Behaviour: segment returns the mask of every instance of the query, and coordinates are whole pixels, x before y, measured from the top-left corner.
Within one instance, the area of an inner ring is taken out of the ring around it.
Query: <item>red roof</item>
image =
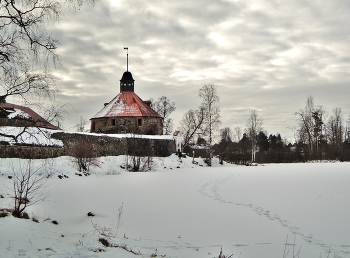
[[[110,117],[134,117],[132,116],[141,117],[156,117],[163,118],[155,111],[138,96],[138,95],[131,91],[121,91],[115,98],[105,105],[105,107],[98,112],[93,118]]]
[[[55,130],[62,130],[58,127],[53,125],[47,121],[34,111],[31,109],[30,108],[14,104],[0,102],[0,107],[5,109],[8,110],[20,110],[25,113],[34,120],[35,124],[35,126],[39,127],[44,128]]]

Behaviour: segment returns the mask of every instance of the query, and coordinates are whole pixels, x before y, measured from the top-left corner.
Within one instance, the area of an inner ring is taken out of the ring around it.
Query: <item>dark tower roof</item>
[[[124,72],[122,77],[121,80],[122,81],[126,80],[130,80],[134,81],[133,77],[131,73],[132,72],[127,71],[125,72]]]
[[[125,71],[120,81],[120,92],[130,91],[128,92],[134,92],[134,80],[132,75],[131,72],[127,71]]]

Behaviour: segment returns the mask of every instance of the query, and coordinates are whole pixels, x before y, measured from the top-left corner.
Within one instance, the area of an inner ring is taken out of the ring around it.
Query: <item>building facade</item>
[[[134,91],[134,80],[130,71],[125,71],[120,81],[120,93],[108,103],[105,103],[103,108],[95,115],[91,119],[91,125],[90,132],[97,133],[115,134],[124,133],[129,133],[153,135],[161,135],[163,132],[163,117],[151,108],[150,101],[143,101]]]

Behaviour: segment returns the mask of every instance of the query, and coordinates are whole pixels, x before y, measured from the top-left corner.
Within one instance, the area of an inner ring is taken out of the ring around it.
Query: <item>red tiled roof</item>
[[[25,113],[33,119],[35,123],[35,126],[39,127],[44,128],[55,130],[62,130],[58,127],[53,125],[47,121],[34,111],[31,109],[27,107],[22,106],[10,103],[6,103],[0,102],[0,107],[6,109],[16,109],[20,110]]]
[[[155,111],[141,99],[138,95],[133,92],[129,91],[121,91],[115,98],[105,105],[105,107],[98,112],[93,118],[108,117],[128,117],[132,116],[141,117],[156,117],[163,118]]]

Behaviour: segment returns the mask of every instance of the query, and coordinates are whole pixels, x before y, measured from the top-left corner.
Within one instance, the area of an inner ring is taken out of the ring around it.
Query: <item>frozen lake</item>
[[[124,161],[123,157],[109,157],[101,158],[101,167],[92,167],[92,175],[85,177],[74,175],[77,171],[69,156],[55,159],[53,169],[55,174],[48,181],[51,196],[45,201],[28,209],[30,215],[39,219],[40,223],[35,223],[30,220],[20,220],[12,217],[0,218],[0,249],[3,257],[147,257],[154,254],[170,257],[218,257],[222,245],[224,254],[243,258],[272,257],[283,257],[286,241],[288,237],[288,257],[292,257],[294,238],[295,240],[294,252],[300,251],[300,257],[309,258],[327,257],[327,252],[331,251],[330,257],[350,257],[350,226],[348,222],[350,215],[350,163],[267,164],[263,166],[249,167],[226,164],[222,166],[218,165],[208,168],[191,164],[192,159],[185,159],[180,165],[175,156],[162,159],[154,158],[155,171],[140,173],[125,172],[120,166]],[[98,242],[99,234],[93,231],[92,224],[116,230],[118,221],[118,210],[123,202],[123,213],[117,237],[113,237],[109,241],[116,244],[125,244],[134,251],[140,251],[141,256],[136,256],[119,248],[105,248]],[[2,167],[0,171],[0,192],[5,198],[0,199],[0,207],[7,208],[13,200],[5,186],[10,186],[11,182],[6,176],[12,173],[10,164],[18,161],[2,160]],[[59,179],[56,174],[66,174],[69,178]],[[90,211],[96,213],[95,218],[85,215]],[[104,252],[95,253],[96,248],[103,248]],[[51,220],[57,220],[60,224],[52,225]]]

